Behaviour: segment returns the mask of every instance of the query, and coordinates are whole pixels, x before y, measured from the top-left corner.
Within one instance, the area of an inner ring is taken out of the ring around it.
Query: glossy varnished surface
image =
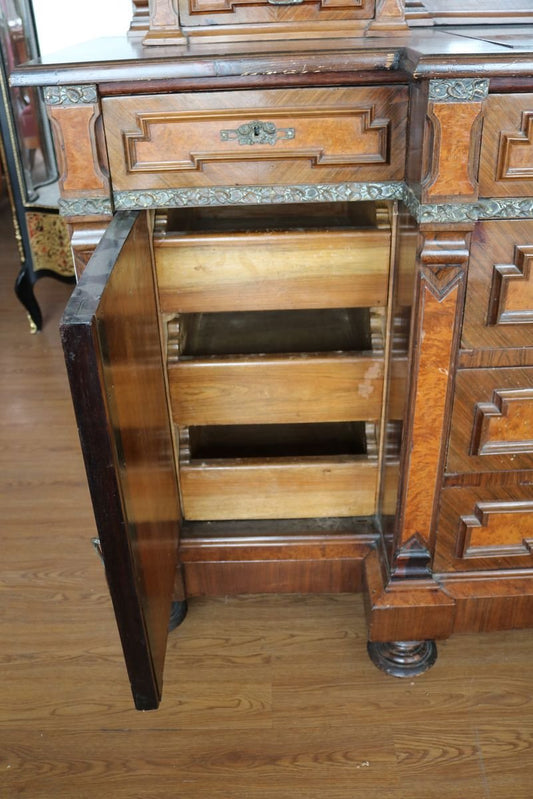
[[[531,74],[532,60],[529,50],[533,26],[522,25],[518,41],[495,41],[490,29],[464,27],[451,32],[434,29],[411,30],[407,36],[391,38],[353,38],[326,40],[321,37],[319,49],[316,39],[304,39],[287,43],[282,41],[244,42],[206,46],[144,48],[140,42],[118,38],[105,38],[44,57],[40,63],[19,68],[13,74],[12,79],[16,85],[44,85],[111,82],[107,90],[112,93],[135,89],[131,82],[134,78],[149,79],[151,88],[194,80],[241,86],[263,84],[282,84],[303,85],[330,81],[332,73],[341,76],[354,71],[361,82],[367,82],[363,70],[378,70],[378,76],[372,76],[372,83],[395,80],[394,71],[405,67],[424,77],[449,75],[486,74],[489,60],[492,74],[513,77]],[[60,77],[57,67],[67,65]],[[353,74],[348,74],[346,80],[353,84]]]

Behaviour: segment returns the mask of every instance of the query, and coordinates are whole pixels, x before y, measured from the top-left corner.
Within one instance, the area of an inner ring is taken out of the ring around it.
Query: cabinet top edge
[[[215,82],[230,78],[300,77],[309,74],[351,75],[356,83],[358,74],[373,72],[392,76],[397,72],[416,78],[478,76],[527,76],[533,73],[533,24],[516,26],[490,26],[447,29],[414,29],[404,36],[391,38],[351,38],[325,41],[307,40],[248,42],[235,42],[228,44],[191,44],[186,47],[143,48],[141,41],[123,37],[111,37],[99,39],[21,65],[12,72],[9,80],[13,86],[56,86],[78,84],[140,83],[144,81],[211,80]]]

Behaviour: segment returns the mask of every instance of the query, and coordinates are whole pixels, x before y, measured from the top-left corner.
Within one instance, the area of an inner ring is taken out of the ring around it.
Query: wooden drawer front
[[[367,355],[318,355],[229,357],[183,360],[169,366],[169,381],[172,411],[175,422],[181,426],[202,425],[294,423],[364,420],[379,420],[383,383],[383,361]]]
[[[485,112],[481,154],[480,183],[480,195],[484,197],[523,196],[533,196],[533,93],[505,95],[489,95],[485,104]]]
[[[266,0],[198,0],[180,0],[180,20],[183,26],[212,26],[214,14],[218,24],[272,24],[283,25],[307,22],[320,22],[334,20],[372,19],[374,9],[374,0],[320,0],[293,5],[277,5]]]
[[[497,568],[531,566],[533,541],[533,474],[530,478],[509,486],[444,489],[441,496],[435,571],[464,570],[475,568]]]
[[[322,183],[327,182],[402,179],[404,166],[407,95],[405,88],[360,88],[246,91],[131,97],[103,98],[103,111],[112,180],[114,190],[167,189],[185,187]]]
[[[309,231],[278,233],[246,233],[179,236],[156,239],[154,251],[161,310],[168,312],[222,311],[382,306],[386,304],[390,238],[389,230],[338,231]]]
[[[450,442],[448,454],[447,469],[448,473],[481,472],[526,469],[533,469],[533,368],[487,369],[460,370],[457,375]]]
[[[282,459],[204,461],[200,463],[182,464],[180,468],[180,483],[185,517],[190,520],[305,518],[329,516],[359,516],[372,515],[375,511],[378,472],[377,461],[368,460],[365,456],[355,457],[337,456],[328,458]]]
[[[462,346],[467,349],[486,348],[490,349],[533,346],[533,220],[480,222],[476,227],[472,237],[472,244],[462,338]]]

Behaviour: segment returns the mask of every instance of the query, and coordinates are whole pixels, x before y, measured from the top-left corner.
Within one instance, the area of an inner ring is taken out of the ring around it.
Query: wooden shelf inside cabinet
[[[325,424],[269,425],[246,425],[222,427],[195,427],[181,429],[179,475],[185,518],[192,520],[257,519],[368,516],[375,514],[378,471],[374,425],[361,423]]]
[[[156,226],[155,259],[162,308],[174,311],[167,322],[167,360],[171,415],[180,440],[179,479],[185,519],[208,520],[367,516],[376,513],[379,472],[377,430],[382,413],[385,366],[383,350],[390,252],[390,230],[386,217],[370,205],[337,204],[309,209],[304,229],[294,209],[285,214],[279,209],[220,210],[206,219],[204,213],[186,212]],[[189,229],[167,232],[178,224]]]

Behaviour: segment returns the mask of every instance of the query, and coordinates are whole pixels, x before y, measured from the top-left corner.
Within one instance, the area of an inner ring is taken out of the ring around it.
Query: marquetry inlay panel
[[[531,358],[529,362],[533,363],[533,350],[525,349],[533,346],[533,226],[533,220],[496,220],[479,222],[472,235],[472,245],[468,276],[468,284],[462,338],[462,347],[468,350],[520,348],[524,358],[530,350]]]
[[[485,104],[480,176],[480,196],[533,196],[533,93],[524,94],[490,95]]]
[[[438,524],[438,540],[434,563],[435,570],[456,572],[480,569],[531,567],[533,547],[533,504],[532,493],[533,477],[525,477],[507,485],[493,485],[485,487],[452,487],[444,489],[441,496]]]
[[[533,368],[500,368],[495,370],[477,369],[460,370],[457,374],[451,433],[447,464],[447,473],[482,472],[527,469],[533,469]]]
[[[406,111],[407,96],[403,88],[394,89],[343,88],[339,89],[281,90],[208,94],[105,98],[103,109],[114,190],[162,189],[217,185],[255,185],[313,183],[353,179],[393,180],[402,178],[405,146],[402,111]]]
[[[493,501],[493,502],[477,502],[472,514],[461,516],[458,540],[458,555],[464,557],[510,555],[530,554],[533,543],[533,501]]]
[[[474,427],[470,451],[472,455],[482,455],[501,454],[510,455],[533,452],[533,388],[522,389],[494,390],[491,403],[477,403],[474,419]]]
[[[531,268],[533,260],[533,245],[515,246],[513,264],[495,264],[494,266],[489,315],[489,323],[494,324],[508,324],[533,323],[533,273]]]
[[[533,179],[533,111],[529,111],[522,114],[520,131],[502,131],[501,135],[497,173],[497,180]]]

